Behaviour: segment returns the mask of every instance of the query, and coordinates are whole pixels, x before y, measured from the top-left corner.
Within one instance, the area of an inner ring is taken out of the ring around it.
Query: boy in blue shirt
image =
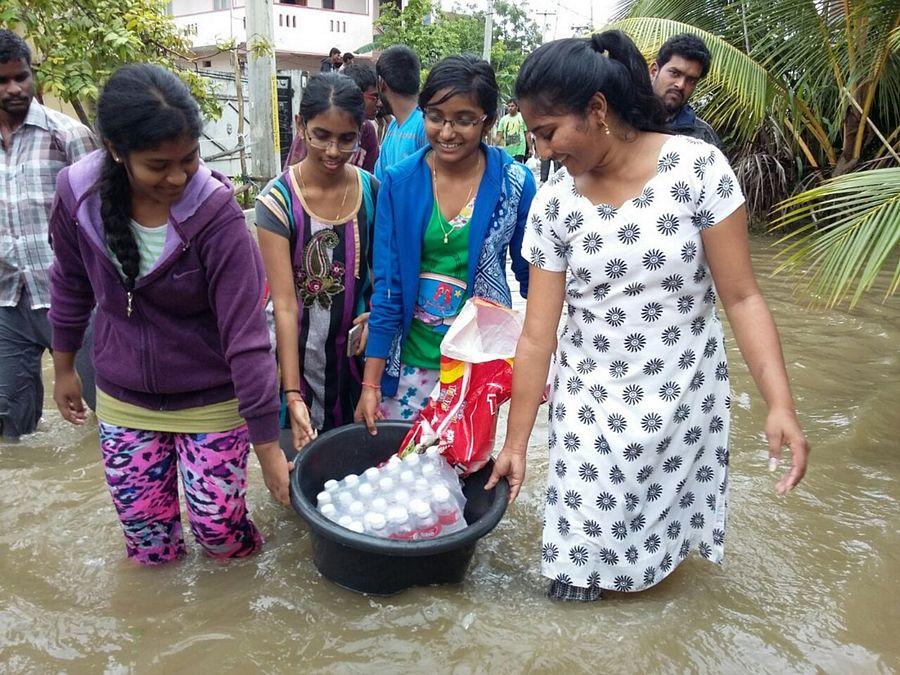
[[[386,169],[396,164],[428,144],[425,133],[423,113],[418,108],[418,96],[421,64],[417,56],[407,45],[392,45],[382,53],[376,64],[376,73],[378,77],[378,86],[383,108],[393,116],[383,140],[379,157],[375,167],[375,175],[380,181]]]

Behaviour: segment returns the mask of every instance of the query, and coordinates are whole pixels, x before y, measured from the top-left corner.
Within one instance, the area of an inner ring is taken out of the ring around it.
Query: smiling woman
[[[53,327],[54,399],[63,417],[76,425],[85,423],[80,383],[72,362],[95,304],[96,324],[93,357],[97,375],[97,409],[102,453],[109,489],[123,528],[128,558],[147,565],[162,564],[185,554],[176,479],[181,475],[193,534],[208,555],[221,558],[248,556],[260,548],[263,539],[248,515],[245,501],[247,460],[252,441],[271,492],[286,503],[289,467],[278,445],[275,369],[261,304],[264,286],[261,260],[226,179],[203,166],[197,153],[201,122],[197,105],[177,76],[157,66],[135,65],[117,69],[106,85],[97,104],[97,124],[104,147],[60,173],[50,229],[55,256],[51,277],[50,321]]]
[[[715,308],[717,293],[732,323],[735,336],[770,410],[764,427],[775,462],[786,444],[792,449],[792,469],[776,486],[780,493],[792,489],[805,474],[808,447],[797,418],[775,326],[757,286],[750,263],[743,198],[728,162],[716,148],[698,139],[660,134],[663,111],[651,88],[646,64],[628,36],[614,30],[585,39],[569,39],[543,45],[524,61],[515,89],[541,156],[549,155],[564,165],[535,198],[523,243],[532,266],[525,324],[517,352],[507,435],[488,486],[507,475],[514,499],[525,476],[525,451],[554,353],[550,406],[549,458],[556,471],[548,476],[542,570],[551,581],[549,596],[562,600],[599,600],[602,590],[637,591],[657,584],[694,550],[713,563],[723,560],[728,495],[730,389],[723,329]],[[557,343],[556,326],[564,302],[568,303],[566,325]]]
[[[494,73],[488,62],[453,55],[433,66],[419,96],[429,146],[386,171],[376,219],[375,282],[363,389],[355,419],[366,422],[371,432],[376,434],[375,419],[410,419],[421,409],[438,379],[441,341],[468,297],[478,296],[509,307],[512,301],[505,270],[507,251],[523,296],[527,294],[527,266],[519,251],[527,212],[535,191],[532,174],[501,150],[483,143],[493,122],[499,94]]]

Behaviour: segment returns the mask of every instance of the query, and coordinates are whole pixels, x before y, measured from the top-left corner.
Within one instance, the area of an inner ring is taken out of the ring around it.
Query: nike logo
[[[172,276],[173,280],[178,280],[187,275],[199,272],[200,270],[199,268],[197,269],[190,270],[179,272],[173,272]]]

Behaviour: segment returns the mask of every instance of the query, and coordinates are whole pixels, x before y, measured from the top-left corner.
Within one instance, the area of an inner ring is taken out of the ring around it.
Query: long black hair
[[[132,152],[152,149],[167,141],[185,137],[193,139],[199,138],[202,126],[199,108],[185,84],[173,73],[158,66],[147,64],[125,65],[116,70],[107,82],[99,99],[97,109],[97,129],[102,139],[112,146],[112,151],[107,150],[97,187],[101,198],[101,215],[107,244],[122,268],[127,289],[133,289],[139,270],[139,251],[129,223],[132,213],[130,184],[124,162]]]
[[[650,81],[647,63],[631,39],[622,31],[612,30],[596,34],[586,39],[569,38],[550,42],[540,47],[525,59],[514,87],[517,99],[526,99],[545,113],[566,113],[585,114],[591,98],[598,92],[602,93],[611,109],[625,123],[638,130],[653,131],[661,129],[665,119],[663,107],[653,92]]]
[[[446,89],[450,91],[434,104],[441,104],[455,95],[471,95],[478,103],[487,115],[483,128],[488,129],[495,119],[498,103],[499,91],[494,70],[488,62],[471,56],[452,55],[443,59],[433,66],[426,79],[418,100],[419,106],[423,111],[437,93]]]
[[[312,119],[334,107],[350,115],[359,128],[362,124],[365,112],[363,94],[353,79],[343,74],[330,72],[316,75],[309,79],[300,104],[300,116],[304,125],[308,124]]]

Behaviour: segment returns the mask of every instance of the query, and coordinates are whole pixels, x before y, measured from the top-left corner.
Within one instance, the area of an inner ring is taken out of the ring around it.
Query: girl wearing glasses
[[[282,428],[291,428],[294,447],[299,450],[319,432],[351,422],[360,390],[361,364],[356,361],[366,344],[367,301],[370,294],[371,238],[378,182],[368,173],[347,163],[358,147],[360,130],[364,117],[363,93],[351,79],[333,72],[312,77],[300,105],[300,130],[308,150],[306,157],[269,184],[257,199],[256,213],[260,247],[267,272],[274,316],[277,355],[281,372]],[[353,327],[359,341],[348,345]]]
[[[438,63],[430,72],[419,97],[429,145],[386,171],[376,217],[375,246],[375,280],[362,394],[356,412],[357,421],[365,421],[371,433],[376,433],[375,419],[411,419],[419,411],[438,380],[441,340],[468,297],[478,296],[509,307],[512,300],[506,277],[507,249],[523,296],[527,294],[528,266],[519,253],[527,214],[536,189],[532,175],[503,151],[484,144],[493,123],[499,95],[495,75],[488,63],[468,57],[451,56]]]

